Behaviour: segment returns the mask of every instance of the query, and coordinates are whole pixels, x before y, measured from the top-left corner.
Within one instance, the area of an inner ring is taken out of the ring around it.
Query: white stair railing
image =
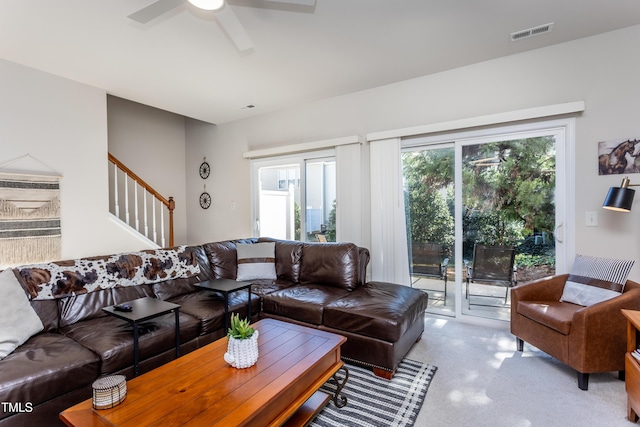
[[[173,225],[173,212],[175,205],[173,197],[165,198],[141,179],[121,162],[109,153],[110,200],[109,204],[110,212],[135,230],[161,247],[166,247],[166,235],[168,234],[169,246],[174,246]],[[130,216],[133,210],[133,217]],[[168,221],[164,220],[168,216]]]

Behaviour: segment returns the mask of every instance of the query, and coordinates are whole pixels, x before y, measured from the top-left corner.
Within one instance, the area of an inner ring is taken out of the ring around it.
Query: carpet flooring
[[[347,399],[347,405],[338,409],[331,400],[310,425],[316,427],[325,427],[334,426],[347,427],[351,426],[356,427],[396,426],[409,427],[414,425],[418,414],[421,408],[431,381],[437,370],[435,366],[412,360],[404,359],[400,364],[397,372],[390,381],[374,376],[371,370],[352,365],[345,364],[349,371],[349,378],[342,392]],[[336,386],[333,382],[329,380],[320,390],[324,391],[333,396]],[[343,372],[338,372],[341,377]]]
[[[578,389],[576,372],[572,369],[536,348],[525,343],[523,352],[516,351],[516,341],[506,323],[502,328],[470,324],[443,316],[427,315],[425,319],[425,333],[405,357],[438,366],[438,371],[415,423],[415,427],[458,427],[462,426],[485,427],[638,427],[626,419],[626,403],[625,382],[619,380],[616,371],[590,375],[588,392]]]

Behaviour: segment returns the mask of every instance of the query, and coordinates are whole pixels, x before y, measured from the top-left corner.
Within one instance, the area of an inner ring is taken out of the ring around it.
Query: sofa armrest
[[[539,279],[534,281],[518,285],[512,288],[511,289],[512,305],[515,306],[518,301],[559,301],[563,291],[565,283],[568,277],[568,274],[563,274]]]
[[[619,296],[578,310],[573,317],[569,339],[569,355],[570,365],[582,372],[596,372],[610,370],[624,370],[624,355],[626,351],[627,329],[627,322],[620,309],[640,310],[640,287],[631,286],[628,290]]]
[[[368,249],[359,246],[359,268],[358,277],[359,275],[358,281],[359,285],[364,285],[367,281],[367,269],[370,259],[370,253]]]

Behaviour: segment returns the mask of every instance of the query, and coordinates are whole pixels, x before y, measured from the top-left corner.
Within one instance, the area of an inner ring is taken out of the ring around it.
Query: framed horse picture
[[[602,141],[598,143],[599,167],[599,175],[624,174],[640,173],[640,139],[632,139],[608,141]]]

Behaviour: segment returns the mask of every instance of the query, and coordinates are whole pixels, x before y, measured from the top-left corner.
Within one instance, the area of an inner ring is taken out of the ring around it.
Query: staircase
[[[172,197],[165,198],[110,153],[108,157],[109,163],[109,209],[111,213],[134,230],[153,242],[160,247],[174,247],[173,218],[175,203]]]

